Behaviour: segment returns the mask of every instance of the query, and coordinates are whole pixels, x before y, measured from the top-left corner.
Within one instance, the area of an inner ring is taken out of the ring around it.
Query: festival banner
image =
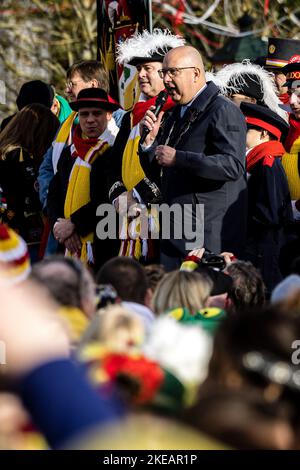
[[[140,32],[145,29],[152,30],[152,17],[151,0],[120,0],[116,1],[106,0],[97,0],[97,30],[98,58],[103,64],[109,74],[110,82],[110,94],[119,101],[122,107],[126,110],[130,110],[138,98],[138,91],[136,77],[136,68],[130,65],[120,66],[116,64],[115,56],[116,46],[138,31]]]

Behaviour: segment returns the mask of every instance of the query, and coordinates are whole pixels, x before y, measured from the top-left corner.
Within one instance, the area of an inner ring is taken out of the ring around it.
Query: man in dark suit
[[[201,56],[195,48],[188,46],[183,46],[174,49],[166,54],[160,74],[163,78],[165,86],[171,97],[178,104],[161,130],[162,111],[156,118],[153,107],[146,112],[142,124],[150,130],[143,147],[140,147],[140,161],[147,176],[158,184],[161,189],[164,202],[170,206],[178,203],[184,213],[181,219],[170,213],[170,221],[162,217],[161,261],[168,270],[176,269],[191,247],[191,237],[186,232],[186,220],[196,228],[195,242],[214,252],[231,251],[240,257],[245,239],[247,213],[245,159],[246,127],[245,120],[239,109],[228,100],[220,95],[218,87],[212,82],[206,83],[205,72]],[[164,237],[164,224],[170,224],[170,237]],[[181,224],[181,237],[178,237],[178,224]]]

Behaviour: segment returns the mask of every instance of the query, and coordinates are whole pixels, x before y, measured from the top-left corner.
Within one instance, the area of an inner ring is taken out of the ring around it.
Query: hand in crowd
[[[74,232],[75,228],[75,226],[70,219],[60,218],[58,218],[57,222],[54,224],[53,231],[54,236],[56,240],[60,243],[64,243],[66,239],[70,237]]]
[[[221,256],[224,258],[226,265],[227,266],[231,264],[232,262],[236,260],[236,258],[233,253],[229,252],[223,252],[218,255]],[[200,259],[201,259],[205,251],[205,248],[197,248],[199,249],[195,249],[188,253],[188,256],[194,256]]]
[[[193,250],[188,253],[188,256],[194,256],[200,259],[201,259],[205,251],[205,248],[198,248]]]
[[[46,294],[37,287],[29,282],[25,282],[21,284],[23,285],[7,287],[0,286],[1,305],[0,326],[0,339],[5,346],[6,365],[2,365],[4,372],[14,375],[19,375],[37,367],[41,364],[55,359],[68,357],[70,350],[68,337],[63,324],[56,313],[56,305],[51,302]]]
[[[133,195],[133,191],[127,191],[123,193],[115,200],[114,204],[116,211],[122,215],[126,215],[129,211],[130,207],[136,205],[138,201],[137,200]]]
[[[230,252],[223,252],[219,254],[221,255],[219,256],[222,256],[224,258],[226,265],[227,266],[231,264],[232,262],[236,261],[236,258],[234,254]]]
[[[173,148],[169,146],[165,145],[160,145],[156,147],[155,152],[156,159],[159,165],[163,166],[164,167],[170,167],[175,165],[176,157],[176,150]]]
[[[159,131],[161,123],[162,118],[164,114],[163,110],[159,114],[157,118],[153,112],[155,110],[155,106],[151,106],[147,111],[143,119],[141,120],[140,125],[140,134],[142,135],[144,126],[145,127],[147,127],[150,131],[145,140],[144,143],[145,146],[149,146],[152,145]]]
[[[75,231],[71,236],[64,241],[64,244],[66,248],[70,253],[79,255],[81,250],[82,244],[79,236]]]

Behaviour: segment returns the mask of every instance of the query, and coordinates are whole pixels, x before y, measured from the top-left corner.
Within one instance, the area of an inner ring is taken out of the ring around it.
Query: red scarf
[[[289,104],[289,100],[290,98],[288,94],[289,93],[284,93],[280,95],[279,96],[280,101],[284,104]]]
[[[261,160],[263,160],[262,164],[268,166],[272,167],[276,158],[281,158],[285,152],[283,145],[278,141],[270,141],[258,145],[251,150],[247,155],[246,160],[246,166],[247,172],[251,172],[252,168]]]
[[[132,112],[133,116],[133,127],[141,121],[149,107],[153,105],[155,106],[157,96],[145,101],[141,101],[136,103],[133,108]],[[167,99],[167,100],[162,110],[165,112],[175,106],[175,104],[169,95]]]
[[[71,155],[75,157],[79,156],[82,159],[84,159],[87,153],[90,149],[96,145],[99,139],[97,138],[91,138],[83,139],[82,137],[82,133],[81,129],[79,125],[77,125],[74,132],[73,137],[73,143],[76,150],[76,154]]]
[[[289,123],[290,127],[288,135],[285,142],[285,148],[288,153],[289,153],[294,142],[294,141],[300,137],[300,121],[295,119],[293,115],[291,114],[290,113],[289,119]]]

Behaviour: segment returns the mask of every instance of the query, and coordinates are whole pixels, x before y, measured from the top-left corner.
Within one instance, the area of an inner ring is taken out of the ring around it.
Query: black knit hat
[[[109,96],[105,90],[98,88],[87,88],[80,91],[77,97],[76,101],[70,103],[71,110],[77,111],[82,108],[98,108],[113,112],[114,111],[121,107],[114,99]]]
[[[42,104],[51,109],[54,97],[54,91],[52,87],[48,84],[40,80],[33,80],[23,84],[19,92],[16,102],[17,106],[19,110],[30,104],[37,103]]]

